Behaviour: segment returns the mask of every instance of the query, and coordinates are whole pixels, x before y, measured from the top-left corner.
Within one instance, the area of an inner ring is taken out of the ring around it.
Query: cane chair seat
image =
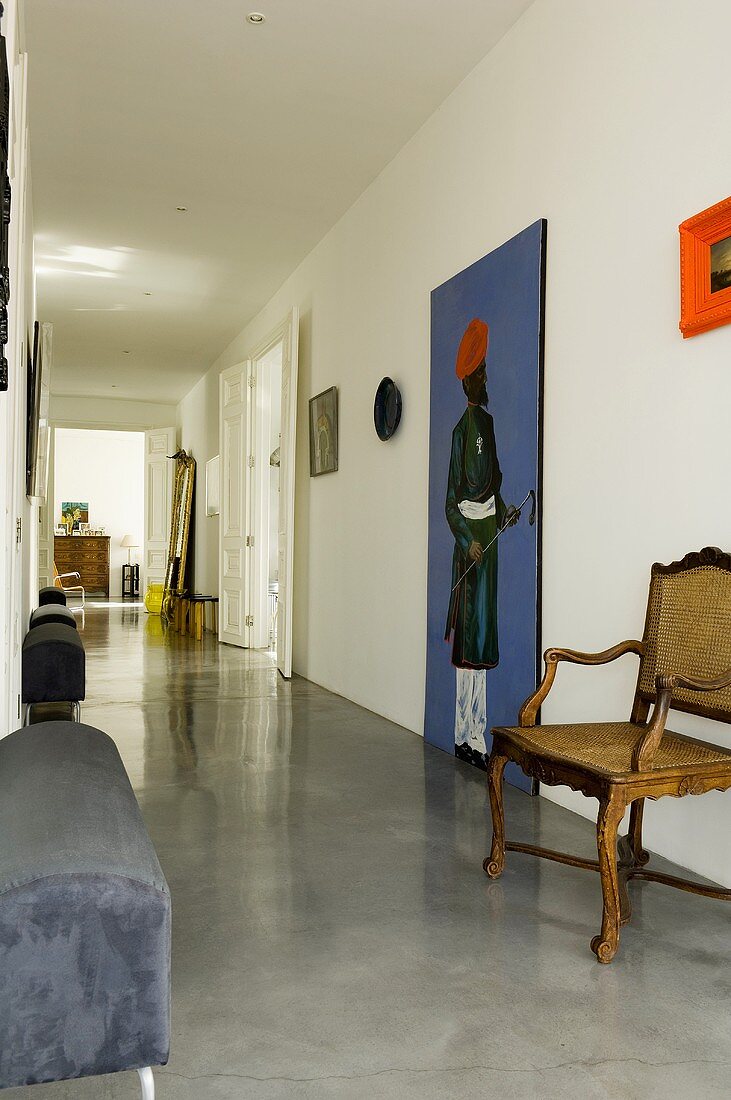
[[[494,731],[534,752],[545,754],[565,764],[574,764],[601,774],[627,778],[632,776],[632,752],[645,730],[644,726],[630,722],[610,723],[563,724],[528,727],[502,727]],[[731,750],[681,735],[666,729],[649,770],[681,769],[686,772],[691,767],[719,763],[731,763]]]

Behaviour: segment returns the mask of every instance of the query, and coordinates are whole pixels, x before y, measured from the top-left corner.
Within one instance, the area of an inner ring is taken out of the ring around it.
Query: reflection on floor
[[[483,775],[382,719],[302,680],[279,680],[270,656],[219,646],[209,633],[201,642],[162,633],[160,621],[131,606],[89,609],[86,618],[89,696],[82,719],[109,732],[119,745],[173,893],[173,1049],[169,1066],[155,1073],[160,1100],[376,1098],[542,1098],[727,1096],[731,1058],[731,944],[728,908],[648,884],[633,884],[634,915],[612,967],[599,967],[588,947],[600,921],[599,883],[595,875],[512,855],[502,881],[490,884],[480,869],[489,834]],[[564,810],[508,790],[509,836],[593,855],[592,826]],[[7,1091],[7,1097],[121,1100],[140,1096],[135,1074]]]

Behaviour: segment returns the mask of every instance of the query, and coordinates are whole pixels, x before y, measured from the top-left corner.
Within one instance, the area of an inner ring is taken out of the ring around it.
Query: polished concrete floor
[[[89,696],[82,719],[111,733],[121,750],[172,892],[174,921],[172,1053],[169,1066],[155,1071],[159,1100],[275,1100],[483,1098],[620,1098],[729,1097],[731,1093],[731,912],[727,906],[646,883],[632,885],[635,913],[612,966],[599,966],[588,946],[600,923],[599,882],[595,875],[513,854],[501,882],[489,883],[481,870],[489,829],[482,775],[413,735],[301,679],[281,682],[268,657],[217,645],[210,633],[201,645],[163,632],[140,608],[91,608],[86,618]],[[508,789],[508,833],[514,837],[593,855],[592,826],[549,803]],[[135,1074],[8,1091],[7,1096],[120,1100],[140,1096]]]

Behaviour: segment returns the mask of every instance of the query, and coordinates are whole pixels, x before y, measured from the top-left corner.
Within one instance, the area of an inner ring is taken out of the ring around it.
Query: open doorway
[[[77,573],[88,598],[140,600],[142,590],[139,571],[124,570],[123,566],[138,566],[145,528],[145,436],[143,432],[56,427],[54,434],[53,475],[49,485],[50,551],[59,573]]]

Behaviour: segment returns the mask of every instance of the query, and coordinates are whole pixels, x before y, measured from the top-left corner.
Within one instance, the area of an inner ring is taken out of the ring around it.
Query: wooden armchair
[[[669,565],[653,565],[643,641],[629,640],[596,654],[549,648],[545,654],[545,674],[540,687],[521,707],[518,727],[496,727],[488,768],[488,786],[493,822],[492,850],[482,867],[491,879],[501,876],[506,850],[531,854],[600,873],[603,897],[601,933],[593,938],[590,945],[600,963],[610,963],[618,949],[620,928],[632,916],[626,882],[634,878],[654,881],[716,899],[731,900],[731,891],[644,869],[650,858],[642,846],[643,801],[667,795],[678,797],[731,788],[731,750],[665,729],[670,708],[731,723],[731,556],[711,546]],[[507,760],[515,761],[527,775],[552,786],[563,784],[599,801],[597,832],[598,862],[538,847],[505,842],[502,779]],[[641,658],[630,722],[559,725],[536,725],[539,708],[549,693],[560,661],[589,665],[605,664],[629,652]],[[631,806],[628,835],[618,840],[618,830],[627,806]]]

